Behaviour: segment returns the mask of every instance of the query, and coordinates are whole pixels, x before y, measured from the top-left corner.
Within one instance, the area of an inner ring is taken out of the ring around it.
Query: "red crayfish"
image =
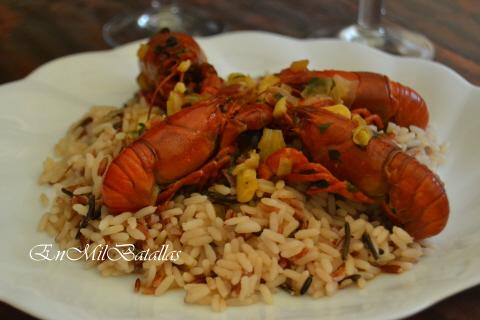
[[[334,192],[347,198],[367,203],[379,203],[392,221],[400,225],[419,240],[439,233],[445,226],[449,213],[449,204],[443,184],[436,174],[397,147],[387,135],[374,136],[364,146],[354,143],[352,135],[359,123],[323,107],[338,103],[330,97],[314,100],[303,97],[297,106],[289,105],[287,110],[281,117],[273,117],[274,106],[271,102],[228,97],[229,90],[222,90],[223,82],[210,64],[206,73],[190,74],[188,79],[176,72],[179,63],[188,59],[201,70],[206,64],[206,59],[197,43],[188,36],[164,31],[149,41],[147,52],[140,56],[141,64],[142,92],[155,98],[155,92],[164,97],[175,85],[177,81],[186,81],[193,92],[204,93],[206,98],[183,109],[161,122],[155,124],[141,137],[123,150],[111,163],[104,178],[103,201],[113,214],[137,210],[148,205],[165,203],[184,185],[202,185],[217,176],[220,169],[231,164],[231,156],[236,149],[236,140],[241,133],[248,130],[258,130],[270,125],[279,127],[287,134],[296,136],[302,143],[303,151],[291,148],[280,149],[263,161],[258,169],[260,177],[269,178],[276,173],[281,158],[288,159],[292,162],[291,172],[284,177],[289,182],[313,182],[307,193]],[[321,85],[333,89],[329,79],[345,85],[341,94],[342,102],[356,113],[364,115],[367,120],[380,125],[391,121],[403,126],[415,125],[424,128],[428,122],[428,111],[425,103],[418,93],[379,74],[360,72],[299,70],[291,67],[276,74],[282,84],[289,85],[297,96],[312,84],[312,79],[323,79]],[[158,43],[162,49],[154,49]]]

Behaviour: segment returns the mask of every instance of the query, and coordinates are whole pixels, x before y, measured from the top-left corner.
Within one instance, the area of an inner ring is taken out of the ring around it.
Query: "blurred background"
[[[0,83],[22,78],[39,65],[58,57],[77,52],[105,49],[110,47],[102,32],[105,25],[121,15],[137,15],[151,8],[152,0],[0,0]],[[333,37],[343,28],[357,21],[358,0],[177,0],[176,3],[184,13],[214,21],[213,30],[220,25],[220,30],[226,31],[239,30],[264,30],[301,38],[312,37]],[[435,60],[447,65],[455,70],[468,80],[476,85],[480,85],[480,42],[478,38],[480,31],[480,0],[384,0],[384,8],[386,13],[381,22],[388,27],[404,27],[422,34],[432,41],[436,50]],[[152,3],[170,4],[172,0],[158,0]]]
[[[0,0],[0,83],[21,79],[43,63],[65,55],[87,51],[109,49],[116,40],[104,32],[128,36],[117,29],[122,26],[111,24],[126,17],[138,22],[138,17],[161,5],[171,5],[171,0],[153,1],[145,0]],[[239,30],[263,30],[300,38],[336,37],[339,31],[357,22],[359,0],[176,0],[176,4],[180,9],[180,13],[203,19],[202,25],[206,34]],[[435,60],[452,68],[473,84],[480,85],[480,0],[385,0],[382,27],[404,27],[424,35],[431,41],[435,49]],[[409,319],[480,319],[480,285],[443,301]],[[0,319],[35,319],[17,310],[0,302]],[[363,17],[368,23],[376,23],[377,17],[368,15]],[[143,22],[149,24],[148,18],[144,16]]]

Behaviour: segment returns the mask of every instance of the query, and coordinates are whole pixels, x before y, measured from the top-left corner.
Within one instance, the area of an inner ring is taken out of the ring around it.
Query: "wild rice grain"
[[[73,197],[74,196],[73,192],[67,189],[62,187],[61,190],[64,194],[70,197]]]
[[[368,233],[364,232],[362,235],[362,240],[365,244],[371,253],[373,257],[377,260],[379,257],[378,253]]]
[[[350,246],[351,237],[350,224],[347,222],[345,222],[344,227],[344,233],[345,233],[343,245],[342,250],[342,260],[344,260],[345,261],[347,256],[349,252]]]
[[[312,275],[309,275],[307,279],[305,281],[300,290],[300,295],[304,295],[307,292],[310,287],[312,283],[313,279]]]

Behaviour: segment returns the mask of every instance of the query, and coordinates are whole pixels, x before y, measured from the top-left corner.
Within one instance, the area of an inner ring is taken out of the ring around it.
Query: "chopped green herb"
[[[315,78],[311,78],[305,87],[301,94],[304,97],[306,97],[314,95],[329,95],[331,91],[334,86],[334,82],[332,79],[328,78],[324,78],[314,77]]]
[[[156,45],[154,49],[154,53],[157,54],[159,54],[163,52],[165,48],[164,47],[160,45]]]
[[[346,186],[348,191],[354,193],[354,192],[358,192],[358,188],[353,185],[353,184],[348,181],[346,181]]]
[[[282,98],[283,96],[283,95],[279,93],[275,93],[274,96],[275,100],[278,100]]]
[[[327,180],[321,179],[323,180],[316,181],[314,184],[316,187],[320,188],[324,189],[322,188],[328,188],[329,186],[329,182]]]
[[[168,48],[176,46],[178,43],[177,39],[175,38],[177,37],[171,36],[167,38],[166,43],[166,47]]]
[[[139,136],[140,136],[144,133],[146,126],[144,123],[140,122],[138,125],[138,127],[139,127],[137,131],[138,135]]]
[[[294,115],[293,118],[293,123],[298,126],[300,123],[300,118],[298,116]]]
[[[322,123],[324,124],[320,124],[318,127],[321,134],[325,133],[326,131],[333,123]]]
[[[177,57],[179,57],[183,54],[187,52],[188,51],[184,48],[182,48],[176,52],[175,55]]]
[[[334,160],[335,161],[340,160],[341,154],[338,150],[333,149],[329,149],[331,150],[328,150],[328,155],[330,160]]]

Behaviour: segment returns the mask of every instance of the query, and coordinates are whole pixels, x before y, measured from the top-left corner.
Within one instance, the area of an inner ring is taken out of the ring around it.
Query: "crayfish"
[[[445,227],[449,213],[449,204],[443,184],[435,173],[397,147],[387,135],[377,133],[357,141],[366,131],[369,124],[375,124],[381,129],[389,120],[403,126],[415,125],[424,128],[428,123],[428,112],[425,101],[414,90],[374,73],[336,71],[310,71],[303,65],[295,64],[274,75],[271,86],[258,93],[253,89],[243,91],[219,78],[214,68],[208,63],[198,44],[188,35],[164,31],[152,38],[140,56],[141,72],[139,79],[142,94],[161,107],[169,92],[175,88],[177,82],[183,82],[189,91],[201,96],[200,100],[185,106],[174,114],[155,124],[134,142],[126,147],[111,163],[104,177],[103,190],[103,201],[113,214],[137,210],[145,206],[155,204],[161,205],[173,197],[180,188],[189,185],[203,186],[216,178],[222,169],[231,165],[233,154],[238,150],[237,139],[243,132],[275,127],[301,142],[301,148],[289,146],[275,151],[262,161],[258,169],[258,176],[268,179],[277,174],[279,163],[289,161],[290,171],[283,175],[287,182],[303,182],[312,184],[306,193],[331,192],[356,201],[379,204],[391,220],[404,228],[418,240],[435,235]],[[193,67],[190,74],[177,68],[187,59]],[[286,98],[282,110],[278,111],[277,104],[282,95]]]

